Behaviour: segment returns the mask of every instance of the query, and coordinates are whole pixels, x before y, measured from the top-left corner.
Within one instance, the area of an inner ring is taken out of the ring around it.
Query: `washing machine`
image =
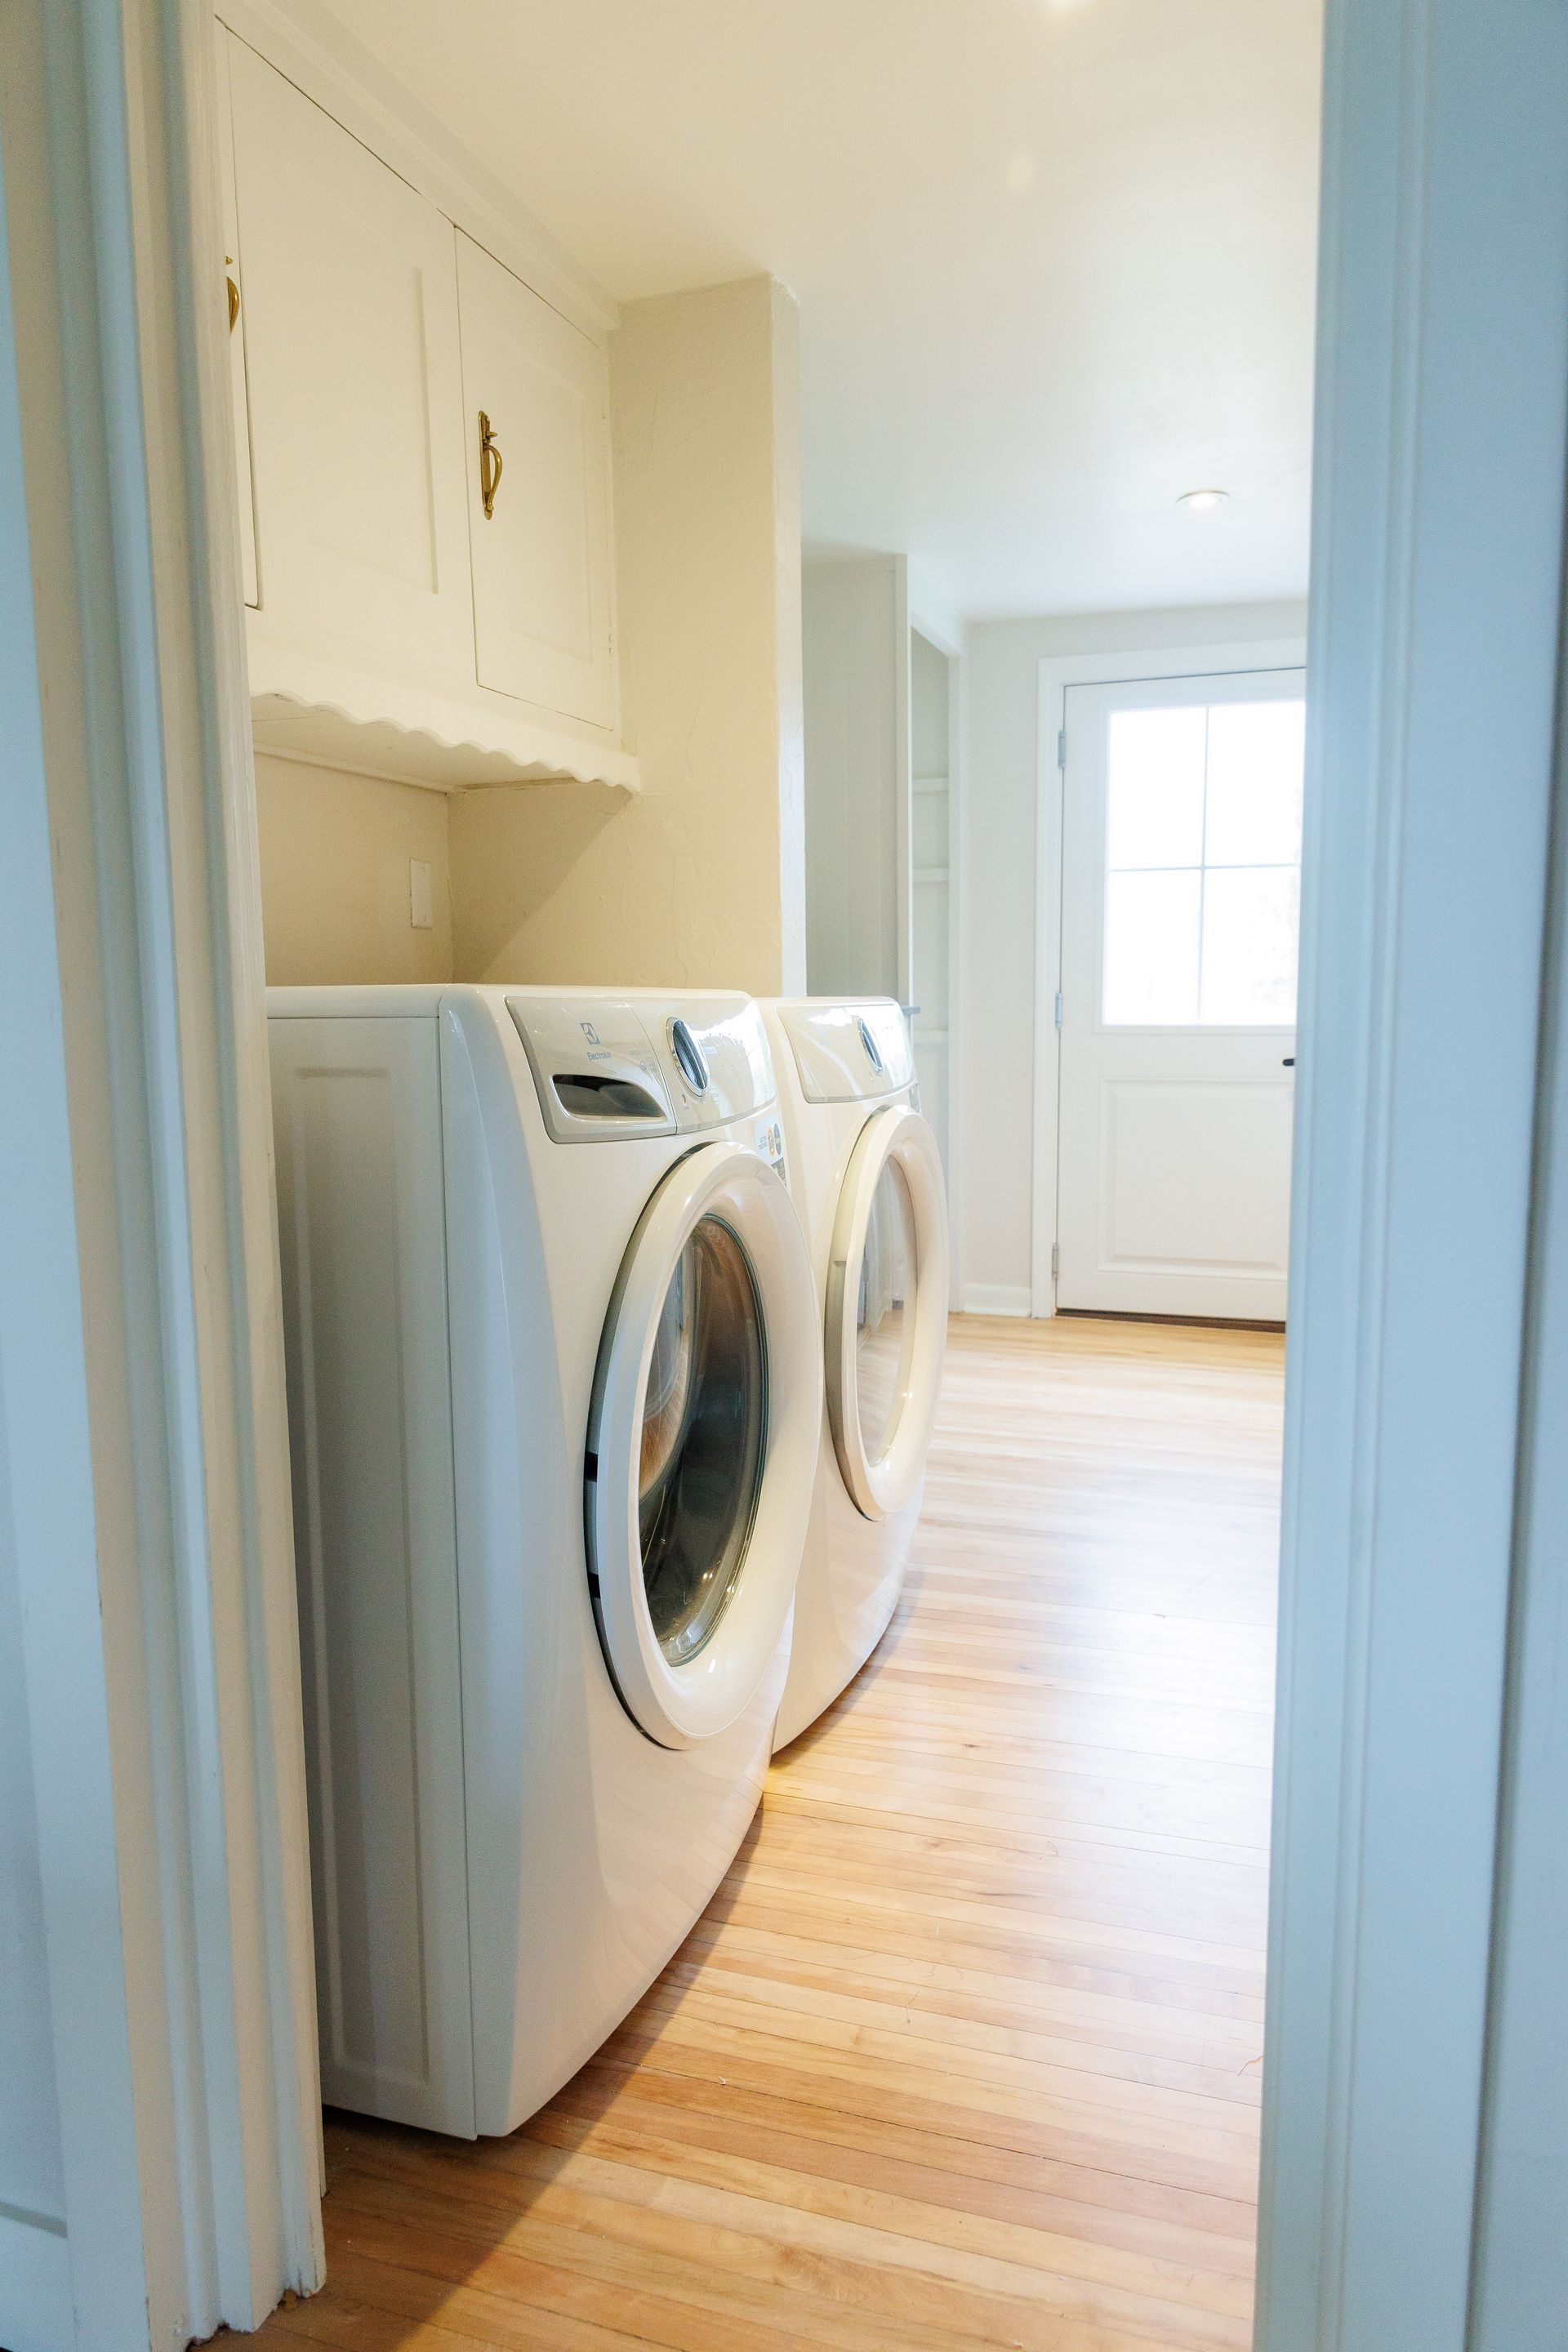
[[[891,1001],[805,999],[763,1003],[777,1081],[788,1180],[813,1260],[825,1373],[825,1425],[810,1525],[797,1590],[793,1651],[775,1733],[775,1749],[791,1742],[830,1705],[877,1646],[898,1602],[918,1518],[945,1349],[949,1276],[945,1187],[937,1139],[919,1111],[912,1047],[903,1011]]]
[[[813,1490],[822,1385],[815,1289],[784,1170],[771,1055],[760,1013],[744,997],[454,986],[271,991],[268,1003],[300,1598],[323,2088],[327,2102],[456,2135],[506,2134],[551,2096],[623,2018],[689,1931],[730,1865],[757,1806],[786,1668],[793,1598]]]

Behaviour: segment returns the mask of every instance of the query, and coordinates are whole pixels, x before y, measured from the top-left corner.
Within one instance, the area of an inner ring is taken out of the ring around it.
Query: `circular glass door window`
[[[906,1177],[896,1160],[889,1159],[878,1177],[861,1261],[857,1311],[856,1387],[862,1444],[868,1460],[874,1465],[884,1458],[894,1437],[900,1405],[909,1387],[914,1325],[914,1286],[918,1274],[914,1211]]]
[[[715,1215],[704,1214],[692,1228],[669,1282],[657,1326],[643,1408],[638,1484],[638,1519],[644,1585],[653,1629],[666,1660],[678,1666],[694,1656],[710,1639],[739,1580],[762,1482],[766,1428],[766,1364],[760,1301],[746,1255],[731,1227]]]

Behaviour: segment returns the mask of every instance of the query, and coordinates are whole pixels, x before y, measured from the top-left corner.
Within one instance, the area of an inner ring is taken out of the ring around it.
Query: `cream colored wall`
[[[637,798],[575,784],[477,790],[458,796],[452,813],[455,971],[467,980],[733,986],[769,995],[805,986],[805,831],[801,704],[798,329],[795,299],[770,278],[627,304],[612,342],[618,622],[626,738],[639,755],[646,789]]]
[[[267,978],[270,984],[432,982],[453,977],[448,795],[432,791],[258,754],[256,765]],[[434,928],[416,930],[410,923],[409,865],[416,858],[431,866]]]

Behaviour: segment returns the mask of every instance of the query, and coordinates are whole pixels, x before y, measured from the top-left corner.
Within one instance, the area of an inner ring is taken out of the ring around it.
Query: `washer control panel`
[[[546,1127],[554,1141],[572,1142],[674,1132],[678,1127],[668,1080],[636,1007],[615,999],[572,1001],[510,997],[507,1005],[527,1054]]]
[[[726,1125],[772,1103],[776,1090],[763,1019],[750,1000],[691,997],[639,1006],[660,1059],[679,1128],[683,1132]]]
[[[903,1090],[914,1082],[913,1050],[907,1020],[901,1008],[889,999],[867,999],[856,1001],[800,1000],[779,1004],[778,1014],[793,1050],[803,1092],[808,1101],[823,1103],[879,1098]]]
[[[749,999],[719,995],[668,997],[650,992],[585,992],[571,997],[521,992],[505,998],[508,1011],[526,1053],[547,1129],[553,1140],[565,1143],[699,1132],[729,1125],[771,1108],[775,1098],[773,1071],[761,1015]]]

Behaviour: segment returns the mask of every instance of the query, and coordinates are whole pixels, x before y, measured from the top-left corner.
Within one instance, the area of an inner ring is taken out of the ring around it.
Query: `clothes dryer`
[[[902,1010],[889,1000],[795,999],[763,1004],[776,1072],[789,1184],[808,1241],[816,1287],[825,1369],[825,1424],[811,1522],[797,1591],[793,1652],[774,1738],[775,1751],[798,1736],[837,1696],[876,1647],[899,1600],[920,1507],[944,1355],[949,1281],[945,1189],[937,1139],[920,1112],[911,1044]]]
[[[684,1938],[731,1862],[757,1804],[781,1693],[820,1425],[821,1368],[811,1269],[784,1183],[770,1051],[759,1013],[742,996],[452,987],[272,991],[269,999],[324,2093],[330,2102],[455,2134],[505,2134],[546,2100],[614,2029]]]

